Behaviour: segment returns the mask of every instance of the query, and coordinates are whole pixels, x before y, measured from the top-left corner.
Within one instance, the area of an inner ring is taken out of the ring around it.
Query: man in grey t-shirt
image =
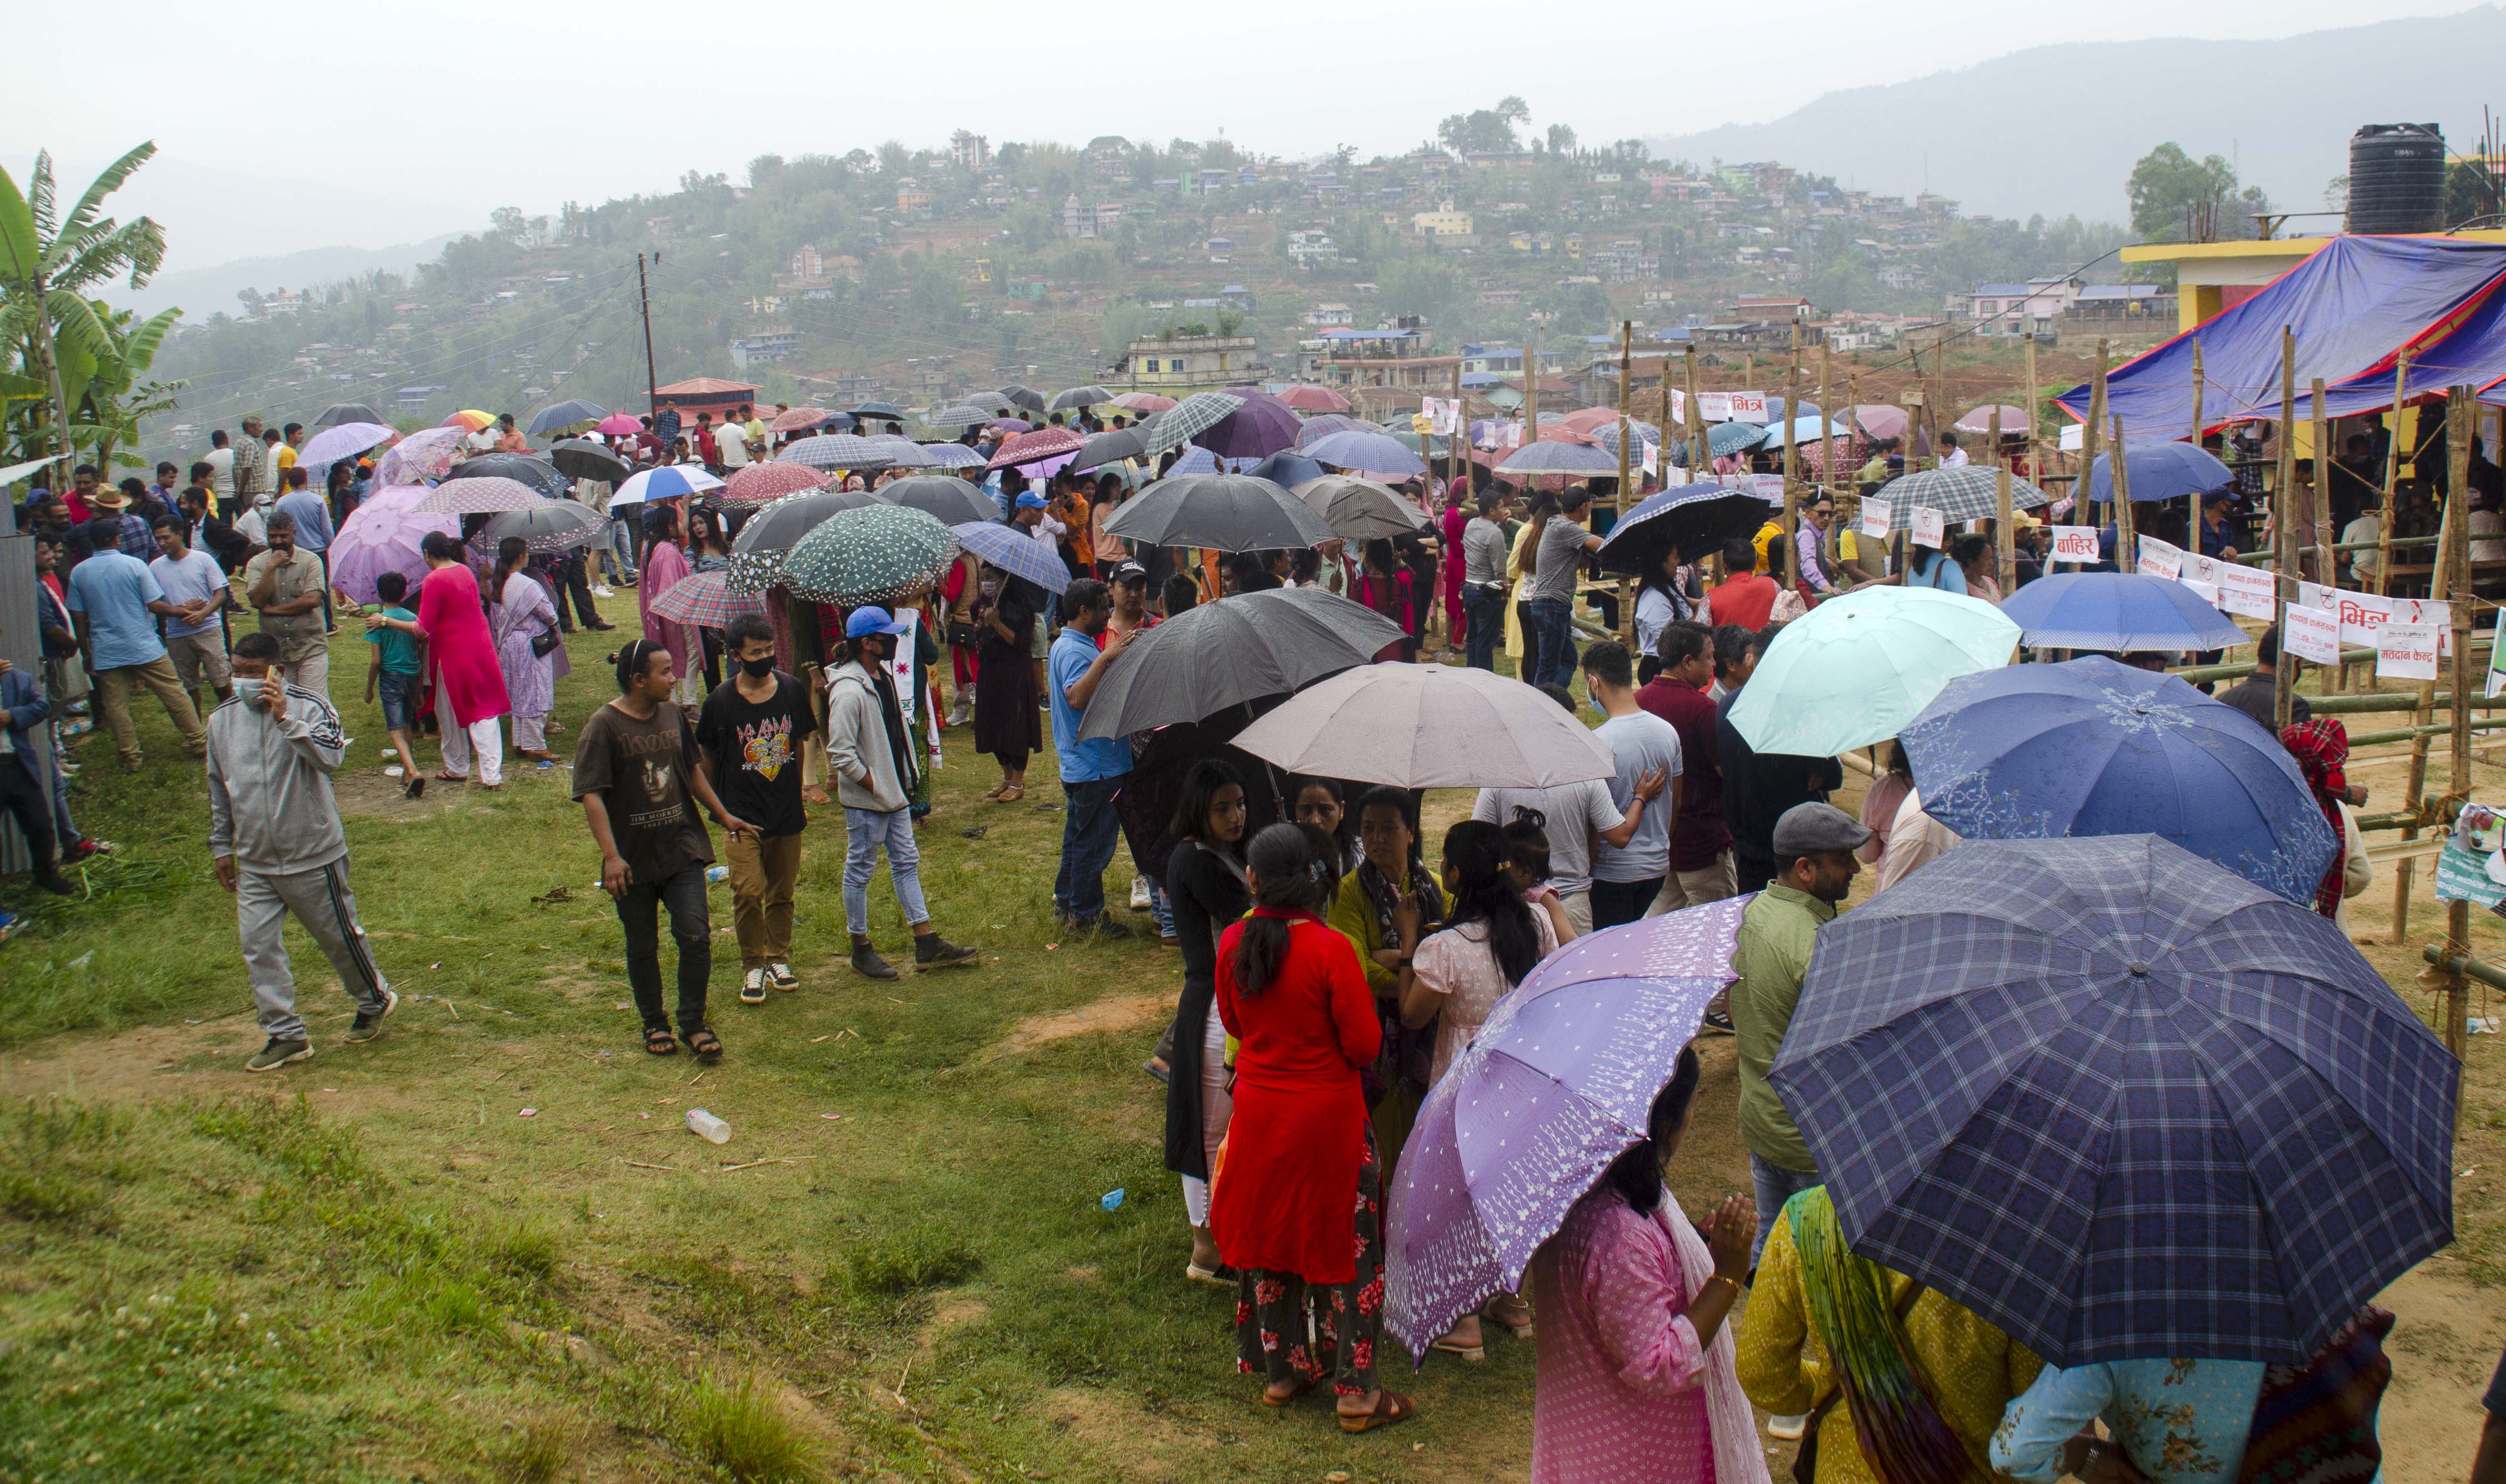
[[[1499,519],[1507,497],[1491,489],[1478,499],[1478,513],[1466,523],[1462,536],[1464,570],[1463,599],[1468,665],[1492,671],[1494,648],[1503,637],[1508,542]]]
[[[1627,647],[1613,639],[1592,644],[1581,660],[1590,697],[1607,718],[1595,731],[1615,755],[1616,778],[1606,781],[1614,804],[1625,811],[1653,798],[1684,772],[1679,735],[1670,724],[1641,708],[1635,701],[1632,659]],[[1605,842],[1593,863],[1593,923],[1596,932],[1643,917],[1668,874],[1668,832],[1676,805],[1676,793],[1642,812],[1640,828],[1622,845]]]
[[[1582,524],[1593,498],[1589,488],[1577,485],[1563,492],[1559,511],[1542,529],[1534,558],[1535,569],[1528,585],[1529,619],[1538,636],[1540,667],[1532,682],[1570,687],[1577,670],[1571,610],[1584,553],[1602,543]]]

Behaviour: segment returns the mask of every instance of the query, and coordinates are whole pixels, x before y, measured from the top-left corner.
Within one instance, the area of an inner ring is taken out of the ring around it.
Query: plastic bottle
[[[699,1107],[687,1110],[685,1120],[688,1130],[716,1145],[727,1144],[732,1134],[731,1124]]]
[[[716,865],[708,867],[706,874],[706,878],[709,883],[720,883],[726,881],[730,874],[728,865]]]

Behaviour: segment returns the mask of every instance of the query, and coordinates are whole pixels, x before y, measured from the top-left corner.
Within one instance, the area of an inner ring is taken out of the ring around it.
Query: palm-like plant
[[[0,170],[0,342],[18,348],[21,365],[35,373],[0,383],[0,396],[49,398],[48,440],[54,452],[69,452],[75,436],[62,363],[74,351],[98,368],[108,363],[128,368],[131,341],[146,336],[145,356],[152,356],[167,317],[161,315],[129,336],[116,336],[108,317],[81,292],[125,274],[130,288],[143,287],[161,263],[166,242],[162,229],[146,216],[125,225],[100,213],[104,200],[157,151],[151,141],[130,151],[97,176],[64,218],[59,214],[50,153],[39,153],[24,193],[5,170]]]

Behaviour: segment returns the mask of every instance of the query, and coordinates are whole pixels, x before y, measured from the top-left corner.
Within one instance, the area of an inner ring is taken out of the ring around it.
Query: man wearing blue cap
[[[1112,859],[1118,825],[1113,799],[1133,763],[1128,736],[1082,740],[1079,735],[1087,707],[1108,667],[1141,630],[1133,628],[1108,638],[1100,651],[1096,637],[1106,629],[1113,610],[1108,590],[1101,581],[1084,579],[1073,582],[1060,598],[1064,626],[1052,647],[1048,664],[1048,691],[1059,772],[1067,799],[1060,865],[1055,886],[1056,918],[1076,932],[1116,939],[1131,936],[1129,929],[1106,916],[1102,876]]]
[[[882,847],[886,851],[892,885],[913,935],[916,970],[972,965],[979,950],[950,943],[934,931],[922,893],[909,803],[920,778],[916,742],[906,725],[891,668],[899,639],[910,627],[879,607],[855,608],[846,620],[844,654],[829,678],[826,752],[845,813],[847,845],[842,895],[851,943],[851,965],[860,974],[877,979],[896,979],[899,972],[875,949],[869,935],[868,890]]]

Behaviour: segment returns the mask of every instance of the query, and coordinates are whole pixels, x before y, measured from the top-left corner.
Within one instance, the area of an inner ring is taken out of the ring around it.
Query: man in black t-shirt
[[[802,862],[802,833],[807,824],[801,795],[800,744],[817,728],[805,685],[775,669],[772,630],[761,616],[741,615],[724,632],[733,676],[707,696],[695,732],[715,788],[733,812],[757,826],[755,836],[733,838],[727,850],[736,933],[743,965],[741,1003],[764,1004],[769,987],[789,992],[800,984],[789,964],[795,892]]]

